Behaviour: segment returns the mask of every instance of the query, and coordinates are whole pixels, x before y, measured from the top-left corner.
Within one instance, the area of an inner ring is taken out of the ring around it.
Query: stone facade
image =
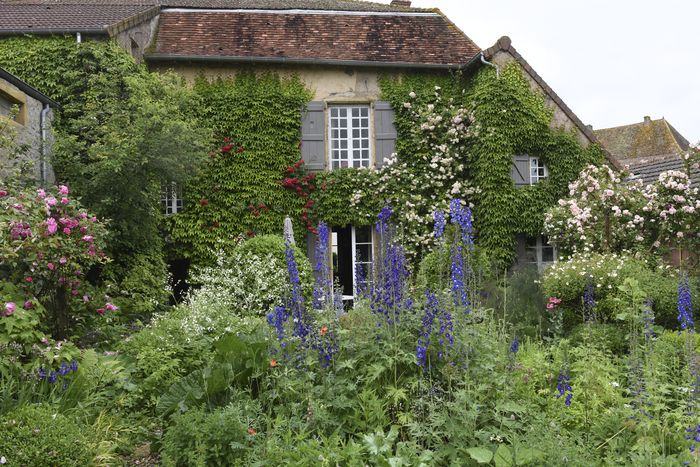
[[[14,144],[23,148],[18,163],[29,163],[35,179],[49,182],[53,182],[53,173],[47,161],[48,161],[52,139],[50,128],[53,117],[52,105],[48,98],[40,100],[37,92],[21,81],[0,75],[0,100],[13,106],[11,111],[0,113],[0,131],[14,139]],[[10,160],[10,148],[0,146],[0,166],[5,174],[9,171],[15,162]],[[28,92],[30,88],[33,92]]]

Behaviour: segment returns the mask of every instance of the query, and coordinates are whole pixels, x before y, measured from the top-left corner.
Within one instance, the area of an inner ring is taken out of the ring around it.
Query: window
[[[161,205],[162,213],[166,215],[176,214],[183,209],[183,202],[182,187],[173,182],[167,184],[163,184],[161,191]]]
[[[24,116],[23,107],[22,103],[5,93],[0,90],[0,116],[6,117],[20,124],[24,124]]]
[[[345,227],[333,227],[331,233],[331,246],[333,275],[334,283],[338,285],[344,301],[348,302],[353,299],[357,292],[358,284],[356,284],[358,266],[362,268],[362,285],[367,285],[371,274],[374,255],[372,237],[372,228],[368,226],[361,227],[347,226]]]
[[[538,236],[536,237],[528,237],[526,240],[527,260],[528,262],[537,266],[538,270],[542,271],[550,264],[556,262],[557,256],[556,246],[549,243],[548,237],[544,236]]]
[[[544,179],[548,177],[548,171],[543,161],[541,161],[539,157],[529,157],[530,177],[530,185],[533,185]]]
[[[369,106],[356,105],[354,106],[334,106],[329,108],[329,129],[330,157],[332,169],[352,167],[357,168],[370,166],[370,131]]]

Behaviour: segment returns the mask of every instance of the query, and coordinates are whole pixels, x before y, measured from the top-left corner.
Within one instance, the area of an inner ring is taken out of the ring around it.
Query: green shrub
[[[82,466],[90,464],[95,454],[90,443],[91,434],[74,421],[60,413],[56,413],[51,407],[39,405],[26,405],[8,414],[0,423],[2,435],[0,439],[0,452],[6,459],[9,465],[46,466]]]
[[[581,324],[575,327],[571,332],[570,337],[572,344],[581,346],[586,345],[590,345],[595,348],[617,355],[623,355],[627,350],[627,331],[619,326],[613,324],[603,323],[592,323],[590,324]]]
[[[552,265],[544,275],[542,287],[546,296],[561,298],[564,309],[568,312],[568,322],[580,322],[583,312],[583,296],[587,287],[592,287],[596,305],[595,311],[599,320],[608,321],[614,319],[618,313],[623,312],[624,301],[619,300],[621,296],[619,288],[627,278],[633,278],[637,280],[646,297],[652,300],[656,322],[666,327],[676,327],[678,275],[676,271],[668,266],[657,266],[649,264],[645,261],[629,255],[605,254],[594,253],[585,255],[576,255],[568,260]],[[691,289],[693,296],[698,296],[697,284],[693,283]]]
[[[259,257],[264,257],[271,254],[276,260],[286,268],[285,242],[283,237],[275,235],[259,235],[248,240],[239,245],[236,250],[242,254],[253,254]],[[294,244],[293,249],[299,272],[302,283],[310,284],[313,280],[311,266],[305,252]]]
[[[229,406],[211,413],[206,413],[200,410],[191,410],[176,417],[173,424],[166,431],[162,444],[161,459],[164,466],[214,466],[245,465],[249,452],[249,448],[256,436],[247,432],[249,427],[244,416],[236,406]]]

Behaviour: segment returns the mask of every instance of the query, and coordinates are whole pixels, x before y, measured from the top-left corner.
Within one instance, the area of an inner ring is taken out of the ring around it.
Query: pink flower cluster
[[[547,309],[551,311],[555,309],[560,304],[562,300],[556,297],[550,297],[546,306]]]
[[[103,316],[106,311],[117,311],[118,307],[112,303],[111,302],[107,302],[104,306],[104,307],[99,308],[95,311],[99,314]]]

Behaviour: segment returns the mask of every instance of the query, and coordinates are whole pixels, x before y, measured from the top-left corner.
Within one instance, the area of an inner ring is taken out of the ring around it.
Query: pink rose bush
[[[672,170],[660,174],[658,179],[645,184],[628,178],[630,174],[624,171],[619,173],[608,167],[587,166],[581,173],[578,179],[569,185],[569,197],[558,201],[558,205],[550,209],[545,216],[545,233],[556,242],[561,250],[570,253],[638,251],[650,251],[662,253],[661,247],[679,247],[692,248],[700,245],[700,189],[692,185],[687,171]],[[688,153],[688,169],[699,156],[697,152]]]
[[[63,184],[59,187],[25,191],[3,188],[5,195],[0,198],[0,255],[3,259],[0,269],[0,281],[18,284],[24,297],[14,303],[35,303],[31,300],[43,302],[48,312],[46,317],[50,323],[55,338],[64,338],[71,322],[74,318],[72,310],[77,308],[73,302],[82,302],[85,272],[94,266],[107,260],[103,252],[106,227],[82,208],[77,200],[71,197],[69,188]],[[7,316],[7,304],[3,310]]]

